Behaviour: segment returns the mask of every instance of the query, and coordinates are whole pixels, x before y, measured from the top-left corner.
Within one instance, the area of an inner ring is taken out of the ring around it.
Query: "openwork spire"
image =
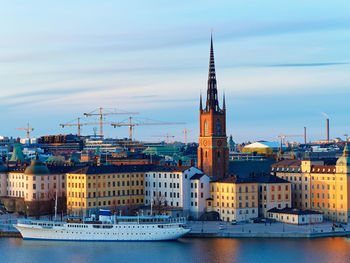
[[[208,111],[213,110],[217,112],[221,111],[219,107],[217,92],[216,80],[215,65],[214,55],[213,42],[213,38],[211,34],[210,58],[209,65],[208,82],[207,97],[206,106],[205,110]]]

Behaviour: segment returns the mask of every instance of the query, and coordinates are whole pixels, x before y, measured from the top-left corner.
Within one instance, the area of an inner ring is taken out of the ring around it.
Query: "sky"
[[[307,126],[307,140],[326,139],[326,114],[330,117],[330,138],[341,137],[350,133],[349,103],[350,95],[350,1],[274,1],[270,0],[258,1],[205,1],[112,1],[108,0],[42,1],[0,0],[0,136],[25,137],[25,132],[14,129],[25,126],[28,121],[34,129],[31,136],[36,137],[49,134],[76,133],[76,127],[59,127],[60,123],[72,123],[78,117],[82,118],[81,122],[96,122],[95,118],[82,116],[86,112],[91,112],[102,106],[109,112],[117,111],[138,112],[134,117],[142,121],[146,118],[156,121],[183,122],[187,124],[165,126],[137,126],[134,131],[134,137],[139,140],[152,141],[163,140],[167,134],[180,141],[184,141],[184,128],[192,130],[188,135],[188,141],[197,141],[199,126],[199,96],[206,93],[209,59],[210,33],[213,29],[215,59],[219,98],[225,91],[227,111],[227,133],[237,142],[262,140],[277,141],[280,134],[303,135],[303,129]],[[105,124],[103,133],[108,137],[128,137],[128,127],[114,128]],[[127,119],[126,115],[105,116],[105,122],[119,122]],[[93,134],[95,125],[81,127],[83,135]],[[294,141],[303,141],[301,136],[288,138]]]

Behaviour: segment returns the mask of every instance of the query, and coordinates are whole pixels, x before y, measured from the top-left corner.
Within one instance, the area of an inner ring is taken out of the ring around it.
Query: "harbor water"
[[[254,262],[303,263],[301,262],[316,263],[328,262],[337,263],[345,263],[350,262],[350,239],[341,237],[334,238],[298,239],[196,239],[186,238],[169,242],[76,242],[32,241],[19,238],[0,238],[0,263],[23,263],[27,262],[44,263],[69,263],[116,262],[120,263],[125,262],[177,262],[242,262],[247,263]]]

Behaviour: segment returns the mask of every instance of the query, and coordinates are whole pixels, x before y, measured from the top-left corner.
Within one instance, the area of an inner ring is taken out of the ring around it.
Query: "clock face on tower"
[[[203,145],[206,146],[207,146],[207,140],[203,140]]]
[[[222,141],[220,140],[218,140],[217,143],[218,146],[221,146],[222,145]]]

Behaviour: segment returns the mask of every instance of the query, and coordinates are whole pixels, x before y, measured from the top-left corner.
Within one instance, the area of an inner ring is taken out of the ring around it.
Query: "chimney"
[[[306,127],[304,127],[304,144],[306,144]]]
[[[326,119],[327,133],[327,143],[329,140],[329,118]]]

